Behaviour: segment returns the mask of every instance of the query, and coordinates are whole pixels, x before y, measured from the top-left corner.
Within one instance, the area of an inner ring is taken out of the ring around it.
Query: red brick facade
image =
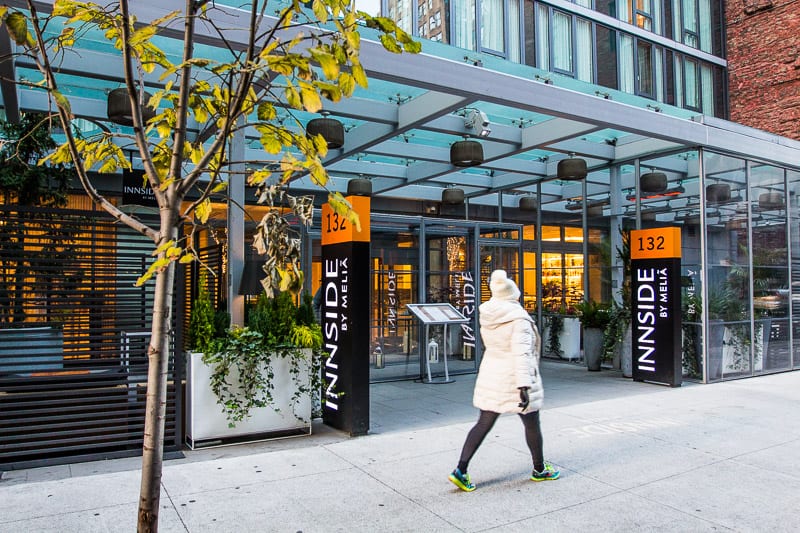
[[[800,140],[800,0],[730,0],[726,2],[727,48],[729,79],[730,120],[794,139]]]

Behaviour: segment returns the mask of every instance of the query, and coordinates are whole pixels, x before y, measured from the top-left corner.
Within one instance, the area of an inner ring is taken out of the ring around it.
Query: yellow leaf
[[[165,121],[160,121],[156,126],[157,132],[161,138],[165,138],[169,137],[172,132],[172,129],[169,124]]]
[[[401,53],[402,50],[394,37],[386,34],[380,34],[380,40],[384,48],[389,51],[393,53]]]
[[[213,211],[210,198],[206,198],[205,200],[198,205],[195,211],[195,215],[201,223],[206,223],[212,212]]]
[[[267,102],[262,102],[258,104],[257,110],[257,114],[258,120],[267,121],[274,120],[276,116],[276,112],[275,108],[271,103]]]
[[[314,0],[312,5],[312,9],[315,16],[321,23],[326,23],[328,19],[328,14],[327,9],[324,2],[320,0]]]
[[[322,109],[322,103],[319,94],[315,88],[311,85],[301,82],[301,93],[303,105],[306,110],[312,113],[315,113]]]
[[[183,264],[187,264],[192,262],[194,260],[194,256],[193,255],[189,253],[185,253],[184,255],[180,257],[179,262],[179,263]]]
[[[170,240],[163,243],[155,249],[153,253],[150,255],[155,256],[156,256],[173,246],[174,246],[175,242],[174,240]]]
[[[339,74],[340,66],[333,55],[324,51],[319,51],[316,53],[312,53],[314,58],[320,65],[326,78],[331,80],[336,79]]]
[[[367,88],[368,84],[367,77],[362,66],[360,65],[352,65],[351,72],[356,83],[363,88]]]
[[[176,258],[180,257],[182,253],[182,249],[178,247],[174,246],[171,247],[166,250],[166,256],[169,258]]]
[[[355,81],[352,75],[346,72],[342,72],[339,76],[339,87],[344,95],[348,97],[352,96],[355,89]]]
[[[20,12],[13,12],[5,18],[5,23],[9,31],[9,34],[19,46],[28,45],[32,39],[28,31],[27,22],[27,18]]]
[[[300,96],[296,89],[290,83],[285,90],[286,99],[288,104],[292,107],[296,109],[302,109],[303,107]]]
[[[356,31],[349,31],[344,33],[344,36],[347,43],[352,49],[357,50],[360,48],[360,34]]]

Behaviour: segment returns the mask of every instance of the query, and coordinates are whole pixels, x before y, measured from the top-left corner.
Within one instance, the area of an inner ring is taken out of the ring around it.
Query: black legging
[[[499,413],[481,410],[477,422],[469,432],[463,447],[458,465],[459,470],[463,473],[467,472],[468,464],[499,416]],[[540,426],[539,411],[533,411],[528,413],[519,415],[524,425],[527,445],[531,453],[534,469],[539,472],[544,471],[543,440]]]

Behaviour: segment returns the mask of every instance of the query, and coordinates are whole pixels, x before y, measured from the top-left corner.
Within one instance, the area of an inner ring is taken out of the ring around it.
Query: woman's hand
[[[530,402],[529,397],[528,387],[519,387],[520,395],[520,403],[517,405],[523,410],[527,408]]]

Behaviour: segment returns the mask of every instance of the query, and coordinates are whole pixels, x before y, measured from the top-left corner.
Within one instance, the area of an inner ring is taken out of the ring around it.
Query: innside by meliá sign
[[[387,323],[389,335],[396,335],[397,331],[397,285],[396,274],[393,270],[389,270],[387,277],[387,302],[388,306],[387,311]]]
[[[462,305],[460,311],[467,318],[472,319],[475,312],[476,291],[471,272],[463,272],[461,276],[462,288]],[[461,324],[462,332],[462,339],[465,349],[469,347],[474,350],[475,344],[475,335],[471,320],[470,322]]]
[[[323,333],[325,345],[328,356],[325,362],[325,376],[327,384],[325,392],[325,407],[334,410],[339,409],[337,385],[340,376],[339,365],[342,337],[348,330],[348,287],[349,277],[348,258],[333,258],[324,260],[323,270],[324,327]]]
[[[658,317],[665,318],[669,316],[668,305],[668,284],[667,269],[645,268],[637,268],[635,273],[637,284],[635,316],[637,336],[637,369],[648,372],[656,372],[655,354],[657,342],[656,323]]]

